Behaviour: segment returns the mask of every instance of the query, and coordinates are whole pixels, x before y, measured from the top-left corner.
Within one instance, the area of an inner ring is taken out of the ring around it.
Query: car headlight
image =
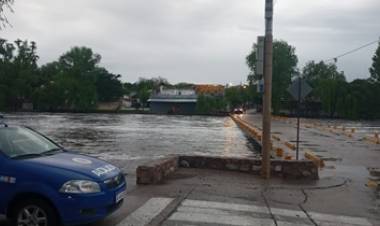
[[[74,180],[66,182],[62,187],[61,186],[60,192],[64,193],[77,194],[82,194],[97,193],[101,191],[100,187],[98,183],[92,181],[80,180]]]

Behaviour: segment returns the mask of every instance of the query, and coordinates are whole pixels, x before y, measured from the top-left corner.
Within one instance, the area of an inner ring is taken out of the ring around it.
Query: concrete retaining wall
[[[155,160],[145,165],[138,167],[136,172],[137,184],[156,184],[162,182],[164,178],[174,172],[178,167],[187,168],[194,168],[209,169],[233,171],[248,173],[259,175],[261,168],[261,160],[253,158],[237,158],[205,156],[174,156],[159,160]],[[272,175],[288,179],[301,179],[316,180],[319,178],[318,173],[318,167],[311,161],[306,160],[300,161],[272,160],[271,165]]]
[[[136,170],[136,183],[139,184],[156,184],[162,182],[166,176],[167,177],[170,174],[176,171],[178,167],[178,156],[171,156],[163,159],[155,160],[141,166],[138,166]]]

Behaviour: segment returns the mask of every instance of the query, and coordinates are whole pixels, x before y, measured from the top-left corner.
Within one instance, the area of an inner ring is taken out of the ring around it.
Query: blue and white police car
[[[126,192],[126,182],[123,174],[118,168],[104,161],[92,157],[76,154],[66,150],[45,136],[27,127],[13,127],[0,122],[0,214],[8,218],[12,226],[48,226],[85,224],[101,220],[121,206]]]

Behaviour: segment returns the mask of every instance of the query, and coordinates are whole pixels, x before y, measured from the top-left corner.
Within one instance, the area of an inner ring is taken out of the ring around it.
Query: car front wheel
[[[11,221],[11,226],[57,226],[58,224],[57,215],[53,207],[48,203],[42,200],[36,199],[31,199],[18,203],[15,207],[12,214]]]

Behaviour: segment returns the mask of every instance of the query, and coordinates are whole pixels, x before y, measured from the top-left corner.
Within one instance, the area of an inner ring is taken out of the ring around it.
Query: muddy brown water
[[[98,157],[111,162],[122,168],[128,173],[133,173],[137,165],[153,159],[160,158],[172,154],[193,154],[227,156],[256,156],[257,153],[247,138],[229,117],[182,116],[146,115],[108,114],[53,114],[31,113],[16,113],[12,114],[4,114],[7,124],[28,126],[41,132],[68,149]]]

